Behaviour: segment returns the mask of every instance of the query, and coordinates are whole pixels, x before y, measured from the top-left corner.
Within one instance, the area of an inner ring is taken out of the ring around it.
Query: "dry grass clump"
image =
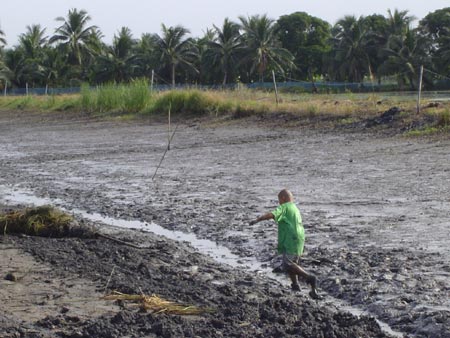
[[[212,312],[212,309],[201,308],[180,304],[170,301],[165,300],[155,295],[149,296],[144,294],[140,295],[133,295],[125,294],[118,292],[114,292],[113,294],[102,297],[102,299],[109,300],[114,300],[129,301],[136,304],[146,311],[150,311],[154,313],[163,313],[179,315],[199,315],[205,313]]]
[[[74,223],[73,217],[51,206],[38,206],[40,207],[29,208],[18,210],[14,210],[1,214],[0,215],[0,230],[2,234],[13,233],[18,233],[36,236],[52,236],[56,237],[66,235]]]

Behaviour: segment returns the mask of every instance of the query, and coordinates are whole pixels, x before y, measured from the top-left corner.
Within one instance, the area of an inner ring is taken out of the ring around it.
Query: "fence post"
[[[28,83],[26,83],[26,94],[28,97]]]
[[[168,145],[167,150],[170,150],[171,137],[170,133],[171,135],[171,103],[169,103],[168,118]]]
[[[6,98],[7,90],[7,81],[5,81],[4,95]]]
[[[272,69],[273,82],[275,91],[276,101],[277,106],[279,102],[278,96],[278,92],[276,82],[275,74],[273,70]]]
[[[151,88],[151,93],[153,93],[154,76],[154,71],[152,68],[151,77],[151,83],[150,90]]]
[[[417,107],[417,109],[416,111],[418,115],[420,112],[420,107],[421,93],[422,89],[423,73],[424,69],[423,65],[421,65],[420,70],[418,89]]]

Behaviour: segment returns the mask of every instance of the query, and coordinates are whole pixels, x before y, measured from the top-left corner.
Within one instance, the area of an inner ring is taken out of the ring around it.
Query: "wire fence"
[[[310,82],[291,78],[284,75],[279,75],[276,84],[279,90],[288,92],[311,93],[343,93],[350,92],[354,93],[389,92],[394,92],[406,96],[411,95],[410,87],[399,86],[394,77],[386,78],[381,82],[376,81],[350,82],[320,81]],[[242,88],[269,90],[273,90],[274,86],[273,82],[237,83],[222,85],[177,84],[174,87],[157,74],[153,73],[162,83],[149,85],[150,89],[157,92],[175,89],[222,90],[226,89],[231,90]],[[39,88],[32,87],[20,88],[11,88],[7,86],[3,88],[3,95],[52,95],[73,94],[80,93],[81,87],[51,88],[53,87]],[[424,69],[429,78],[428,85],[433,91],[430,95],[439,96],[448,96],[448,90],[450,90],[450,77],[435,72],[425,68]],[[90,87],[94,90],[98,87]],[[283,82],[278,80],[283,78]],[[439,90],[443,94],[438,94]],[[424,95],[427,95],[425,91]]]

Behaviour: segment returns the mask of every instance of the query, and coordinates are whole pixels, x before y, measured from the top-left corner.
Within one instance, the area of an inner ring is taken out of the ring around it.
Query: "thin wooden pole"
[[[417,107],[417,114],[421,113],[420,112],[420,108],[421,94],[422,90],[423,74],[424,69],[423,64],[420,68],[420,72],[419,81],[418,90]]]
[[[169,149],[167,147],[157,167],[155,171],[153,176],[152,177],[152,181],[153,181],[163,161]],[[173,138],[177,130],[178,126],[178,123],[175,128],[170,139],[170,143]]]
[[[171,103],[169,104],[168,117],[168,150],[170,150],[171,134]]]
[[[7,93],[7,81],[5,81],[4,95],[5,97]]]
[[[273,70],[272,71],[273,78],[274,90],[275,88],[276,104],[278,105],[279,102],[278,93],[276,82],[275,74]]]
[[[153,93],[154,77],[154,71],[152,68],[151,77],[151,83],[150,90],[151,88],[151,93]]]
[[[28,97],[28,83],[26,83],[26,94]]]

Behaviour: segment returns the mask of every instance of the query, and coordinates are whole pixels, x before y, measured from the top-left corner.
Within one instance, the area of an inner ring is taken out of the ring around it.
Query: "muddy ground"
[[[16,236],[0,236],[2,278],[0,313],[0,337],[383,337],[388,335],[388,328],[381,330],[375,318],[402,335],[414,337],[450,337],[450,196],[450,141],[444,138],[414,139],[404,137],[384,126],[360,125],[356,128],[313,128],[289,121],[289,129],[283,128],[283,117],[270,121],[259,118],[216,121],[193,120],[178,124],[171,146],[155,176],[167,144],[167,126],[147,120],[125,122],[96,120],[90,117],[16,112],[0,112],[0,204],[3,208],[46,201],[72,211],[79,222],[143,247],[139,249],[101,238],[79,237],[56,239]],[[275,265],[276,227],[271,221],[248,226],[249,220],[276,207],[278,190],[285,187],[292,190],[303,216],[307,237],[304,267],[318,276],[323,300],[316,302],[308,298],[306,285],[301,293],[292,294],[286,280],[267,272]],[[212,309],[212,313],[191,317],[146,313],[130,305],[101,300],[101,296],[113,290],[129,293],[156,294],[167,299]],[[192,235],[175,241],[141,230],[126,231],[110,225],[121,225],[121,220],[136,221],[140,224],[156,223],[165,229],[192,234],[219,244],[208,251],[216,260],[189,245]],[[234,258],[227,264],[223,248],[228,248]],[[3,280],[7,273],[13,273],[17,281]],[[101,222],[88,215],[108,216]],[[355,316],[359,311],[369,315]]]

